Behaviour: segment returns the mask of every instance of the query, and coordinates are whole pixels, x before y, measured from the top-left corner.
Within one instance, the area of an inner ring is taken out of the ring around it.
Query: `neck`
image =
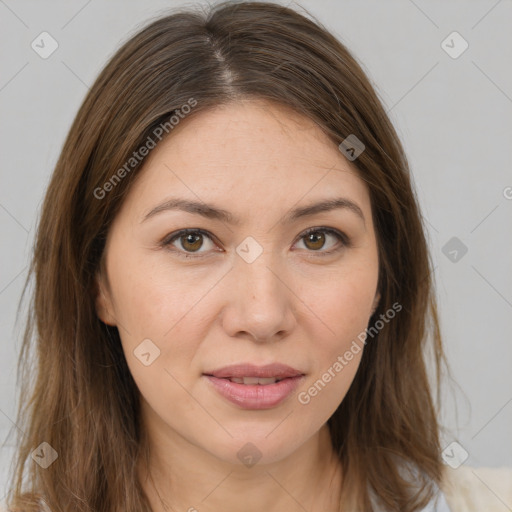
[[[149,467],[139,464],[140,481],[154,512],[180,511],[195,512],[238,512],[242,503],[245,512],[275,512],[285,510],[292,512],[338,512],[341,486],[341,464],[333,450],[328,427],[324,426],[296,451],[280,461],[270,464],[257,464],[249,468],[242,465],[232,465],[193,445],[176,433],[147,432],[150,451]]]

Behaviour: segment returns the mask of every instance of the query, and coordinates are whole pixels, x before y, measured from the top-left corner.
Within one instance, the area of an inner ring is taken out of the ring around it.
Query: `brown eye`
[[[181,242],[182,246],[186,251],[190,251],[194,252],[200,249],[203,243],[201,234],[196,234],[188,233],[190,234],[181,235],[179,238]]]
[[[304,237],[305,245],[310,249],[314,250],[318,250],[322,248],[325,243],[325,234],[319,231],[308,234]]]
[[[170,235],[161,242],[163,246],[169,248],[179,255],[187,257],[195,255],[202,256],[212,249],[214,244],[213,244],[211,236],[205,231],[198,229],[185,229]],[[199,250],[204,248],[205,240],[209,241],[211,246],[209,248],[207,242],[205,250]]]
[[[332,228],[311,228],[300,236],[300,241],[303,241],[304,245],[309,252],[318,252],[318,255],[327,255],[329,254],[350,246],[350,240],[345,234]],[[334,239],[334,242],[329,242],[330,239]],[[338,243],[338,247],[336,247],[336,240]]]

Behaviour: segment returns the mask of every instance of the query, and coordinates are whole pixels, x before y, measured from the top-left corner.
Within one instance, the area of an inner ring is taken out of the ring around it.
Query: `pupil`
[[[201,240],[201,235],[188,234],[184,236],[186,241],[185,244],[191,244],[195,247],[190,247],[190,249],[194,251],[199,249],[202,245]],[[186,246],[183,247],[187,248]]]
[[[322,233],[311,233],[308,238],[308,242],[312,242],[314,246],[313,249],[321,249],[324,243],[325,235]]]

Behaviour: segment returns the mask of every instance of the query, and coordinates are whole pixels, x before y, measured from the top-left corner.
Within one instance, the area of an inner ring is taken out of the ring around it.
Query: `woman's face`
[[[128,366],[141,393],[144,422],[161,443],[180,442],[230,463],[277,462],[301,447],[317,433],[341,403],[355,375],[362,353],[359,335],[364,331],[377,301],[378,255],[368,190],[341,152],[313,122],[283,107],[260,101],[246,101],[210,110],[184,120],[148,156],[141,174],[132,186],[110,230],[106,246],[106,275],[99,276],[98,314],[104,322],[118,327]],[[338,207],[314,207],[327,201],[340,201]]]

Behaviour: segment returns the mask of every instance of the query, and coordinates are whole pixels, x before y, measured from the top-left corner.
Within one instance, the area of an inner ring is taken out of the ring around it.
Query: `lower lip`
[[[234,383],[228,379],[205,375],[219,393],[228,400],[241,408],[257,410],[273,408],[290,396],[304,378],[303,374],[296,377],[287,378],[273,384],[263,385],[249,385]]]

